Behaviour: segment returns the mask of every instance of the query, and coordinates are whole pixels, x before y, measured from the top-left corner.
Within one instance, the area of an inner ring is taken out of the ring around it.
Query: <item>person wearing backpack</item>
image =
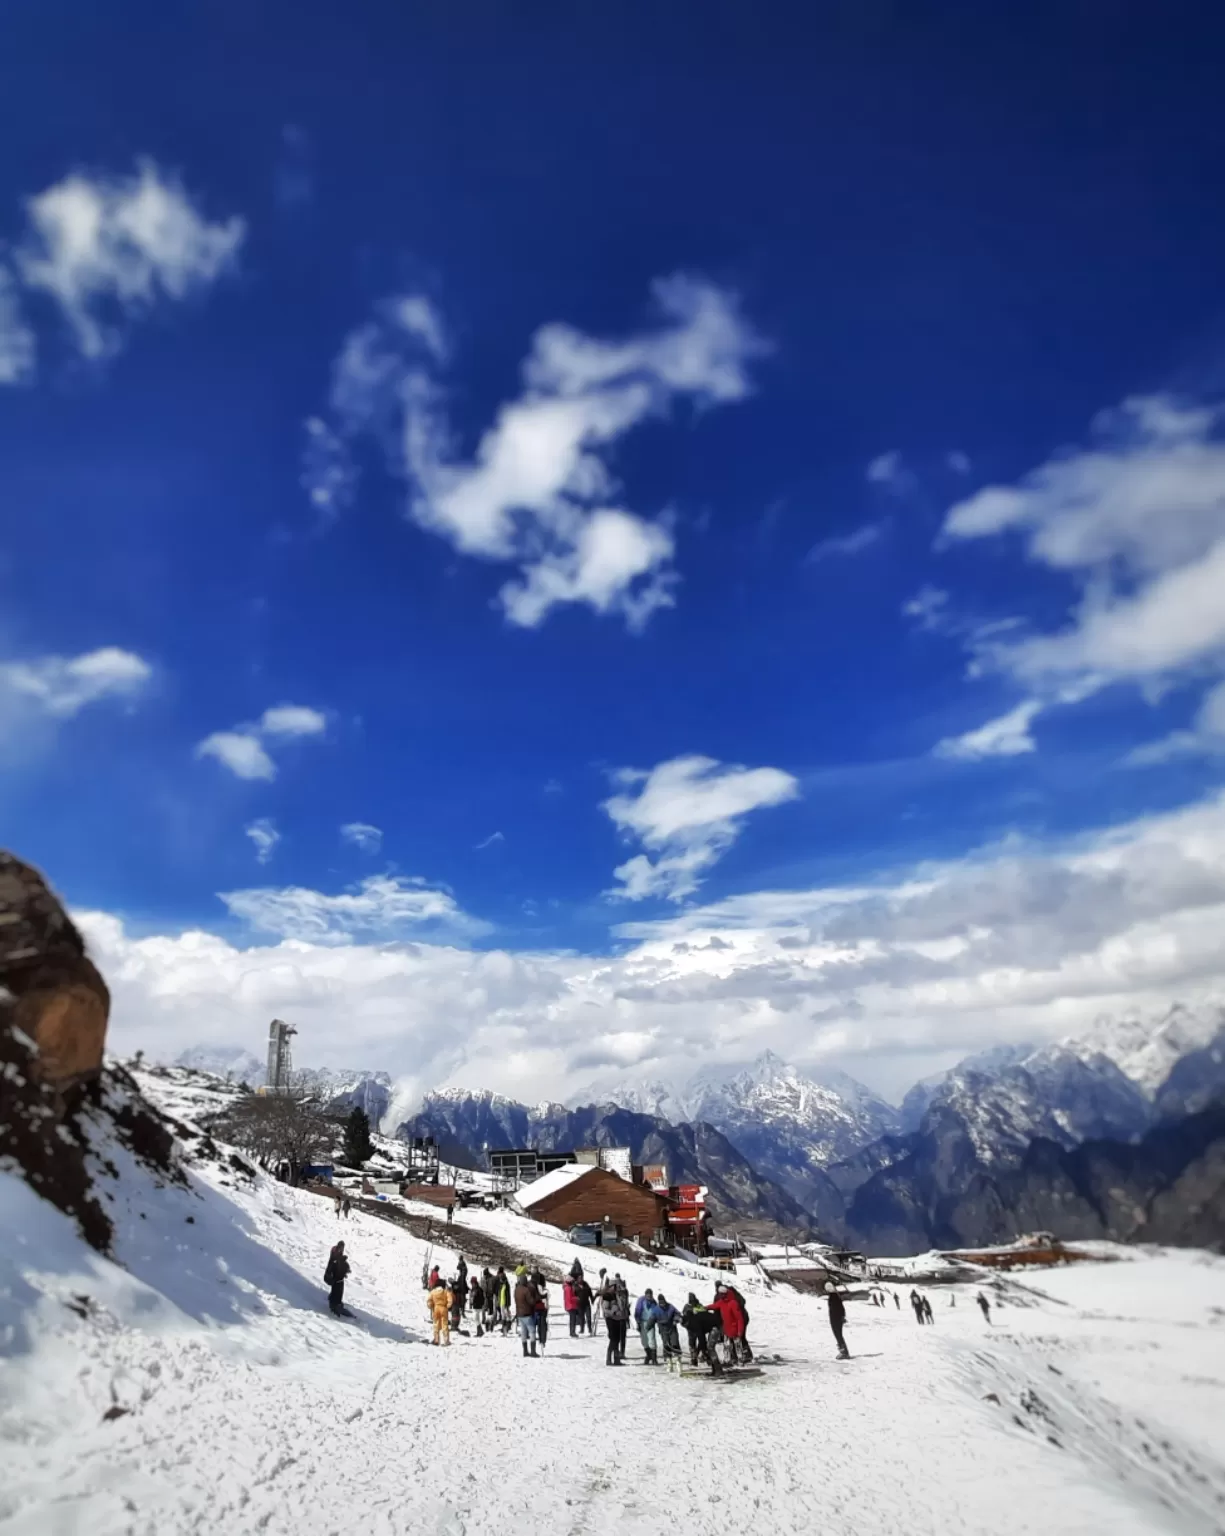
[[[331,1248],[324,1276],[324,1282],[329,1288],[329,1307],[334,1316],[353,1316],[343,1305],[345,1283],[350,1271],[350,1264],[345,1252],[345,1244],[341,1239]]]

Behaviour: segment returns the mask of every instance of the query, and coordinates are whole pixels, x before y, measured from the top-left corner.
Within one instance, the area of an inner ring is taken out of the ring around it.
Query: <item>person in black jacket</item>
[[[325,1284],[329,1286],[329,1307],[333,1314],[339,1316],[353,1316],[343,1305],[343,1299],[345,1283],[350,1271],[350,1264],[344,1250],[344,1243],[341,1239],[331,1249],[324,1277]]]
[[[849,1353],[845,1341],[843,1331],[846,1318],[845,1305],[841,1294],[831,1286],[827,1298],[830,1327],[838,1346],[838,1359],[849,1359]]]
[[[681,1315],[681,1322],[687,1333],[691,1366],[696,1366],[700,1358],[709,1365],[713,1374],[721,1374],[723,1367],[711,1342],[711,1336],[719,1327],[719,1315],[703,1306],[694,1293],[690,1293],[685,1307]]]

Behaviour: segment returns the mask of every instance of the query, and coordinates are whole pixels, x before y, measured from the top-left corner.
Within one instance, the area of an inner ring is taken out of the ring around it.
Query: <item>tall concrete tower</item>
[[[292,1076],[292,1057],[290,1039],[298,1032],[295,1026],[275,1018],[270,1024],[269,1031],[266,1082],[267,1090],[271,1092],[283,1092],[290,1087]]]

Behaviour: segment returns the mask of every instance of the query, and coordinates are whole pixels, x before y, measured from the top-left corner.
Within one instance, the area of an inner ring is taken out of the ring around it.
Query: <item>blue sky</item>
[[[1222,445],[1225,114],[1218,97],[1225,24],[1213,7],[1181,5],[1158,21],[1075,4],[1009,23],[964,6],[776,7],[766,22],[735,6],[618,7],[606,17],[558,6],[214,6],[194,17],[128,3],[97,17],[45,2],[13,7],[0,117],[10,153],[0,169],[0,799],[5,841],[45,868],[79,911],[117,986],[116,1041],[166,1052],[200,1041],[258,1040],[271,1010],[305,1020],[303,1059],[384,1065],[411,1078],[559,1093],[606,1074],[654,1075],[771,1046],[807,1064],[844,1066],[890,1090],[964,1049],[1220,988],[1206,937],[1219,922],[1225,842],[1225,449]]]

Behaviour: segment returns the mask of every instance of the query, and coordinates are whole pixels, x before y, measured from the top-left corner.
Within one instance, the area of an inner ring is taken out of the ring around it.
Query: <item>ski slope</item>
[[[849,1305],[850,1362],[836,1362],[822,1302],[784,1291],[748,1293],[760,1369],[718,1380],[645,1369],[634,1334],[624,1369],[604,1366],[604,1338],[570,1340],[555,1286],[553,1332],[543,1359],[524,1359],[513,1337],[457,1338],[450,1350],[429,1347],[421,1283],[425,1243],[361,1211],[342,1223],[328,1200],[259,1178],[250,1183],[211,1163],[186,1189],[155,1187],[123,1168],[116,1265],[85,1248],[71,1224],[9,1173],[0,1182],[0,1536],[175,1536],[179,1533],[482,1536],[531,1530],[573,1536],[670,1532],[975,1533],[1210,1533],[1225,1530],[1225,1260],[1161,1250],[996,1283],[992,1325],[985,1324],[969,1292],[930,1291],[936,1326],[918,1328],[908,1307]],[[464,1221],[549,1263],[594,1262],[554,1231],[505,1212],[467,1212]],[[350,1322],[331,1317],[319,1276],[338,1234],[351,1250]],[[618,1264],[635,1294],[649,1284],[681,1303],[690,1285],[680,1273]]]

